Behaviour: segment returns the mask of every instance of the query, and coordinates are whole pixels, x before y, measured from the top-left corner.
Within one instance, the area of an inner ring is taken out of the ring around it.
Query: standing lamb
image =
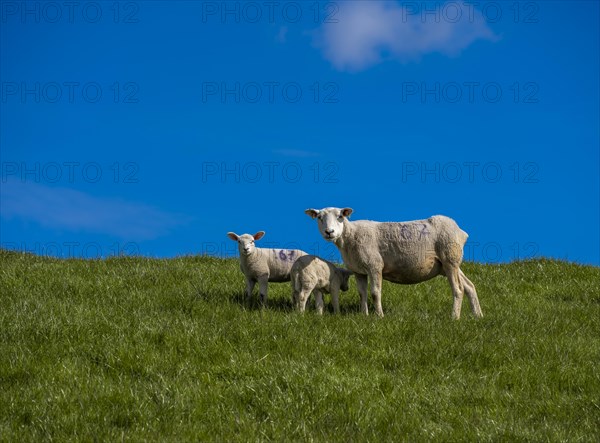
[[[381,297],[382,279],[401,284],[414,284],[428,280],[438,275],[445,275],[448,279],[454,296],[453,319],[459,319],[464,292],[468,296],[475,317],[483,317],[475,287],[460,268],[463,256],[463,249],[468,235],[458,227],[455,221],[447,217],[438,215],[422,220],[403,222],[378,222],[363,220],[351,222],[347,219],[354,211],[350,208],[338,208],[330,207],[319,210],[308,209],[304,212],[312,218],[317,218],[319,229],[325,240],[334,242],[339,249],[346,267],[355,273],[359,292],[361,297],[361,311],[368,315],[367,296],[367,287],[370,279],[370,288],[377,315],[383,316]]]
[[[291,269],[292,298],[294,303],[300,312],[304,312],[309,295],[314,291],[316,300],[316,305],[318,314],[323,314],[323,292],[331,293],[334,313],[339,314],[339,293],[340,289],[344,292],[348,290],[348,280],[353,273],[345,269],[336,267],[333,263],[319,258],[313,255],[305,255],[296,260]]]
[[[254,235],[246,234],[239,236],[231,231],[227,234],[230,239],[237,242],[240,255],[240,268],[246,278],[246,290],[248,299],[250,301],[255,284],[259,283],[260,300],[263,305],[267,303],[268,282],[286,282],[290,281],[290,273],[292,266],[296,259],[307,254],[303,251],[299,250],[257,248],[254,242],[260,239],[266,234],[263,230]]]

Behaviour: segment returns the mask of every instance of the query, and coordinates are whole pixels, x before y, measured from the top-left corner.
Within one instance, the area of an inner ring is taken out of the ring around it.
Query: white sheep
[[[266,234],[263,230],[254,235],[246,234],[239,236],[231,231],[227,234],[230,239],[237,242],[240,255],[240,268],[246,279],[246,289],[248,300],[250,300],[255,285],[258,281],[261,304],[266,305],[268,289],[268,282],[289,282],[291,268],[296,259],[307,254],[302,250],[256,248],[255,241],[260,239]]]
[[[331,293],[334,313],[339,313],[339,290],[348,291],[348,279],[353,273],[343,268],[337,267],[332,263],[313,255],[305,255],[296,260],[291,269],[292,300],[300,312],[304,312],[308,298],[313,290],[315,295],[317,310],[318,314],[323,314],[323,292]]]
[[[475,317],[483,317],[475,287],[460,268],[463,256],[463,249],[468,235],[458,227],[455,221],[447,217],[438,215],[422,220],[403,222],[378,222],[363,220],[351,222],[347,218],[354,212],[351,208],[336,208],[330,207],[319,210],[308,209],[304,212],[312,218],[317,218],[320,231],[325,240],[334,242],[339,249],[346,267],[355,273],[358,288],[361,298],[361,311],[368,315],[367,296],[367,287],[370,280],[370,289],[377,315],[383,316],[381,297],[382,279],[401,284],[414,284],[428,280],[438,275],[445,275],[448,279],[454,296],[453,317],[459,320],[463,295],[465,291]]]

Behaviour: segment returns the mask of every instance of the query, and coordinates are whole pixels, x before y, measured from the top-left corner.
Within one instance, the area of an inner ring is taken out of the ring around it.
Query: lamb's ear
[[[341,215],[347,218],[353,213],[353,210],[354,209],[346,207],[348,208],[343,208],[341,211]]]
[[[233,232],[228,232],[227,235],[230,239],[237,242],[239,240],[239,236]]]
[[[265,235],[265,231],[259,231],[253,236],[254,240],[259,240]]]
[[[313,219],[317,217],[319,213],[319,211],[314,209],[306,209],[304,212]]]

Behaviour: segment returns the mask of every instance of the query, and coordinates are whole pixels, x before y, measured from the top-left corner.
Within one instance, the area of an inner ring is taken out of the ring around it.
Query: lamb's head
[[[335,241],[342,235],[344,227],[344,220],[352,214],[353,210],[350,208],[339,208],[329,207],[320,210],[312,209],[308,209],[304,212],[312,218],[317,218],[320,232],[324,239],[328,241]]]
[[[230,239],[237,242],[239,250],[240,255],[248,256],[255,252],[256,249],[255,242],[260,239],[265,235],[265,231],[260,231],[253,235],[248,234],[244,234],[240,236],[232,232],[230,232],[227,234]]]
[[[353,272],[346,269],[340,268],[337,269],[340,279],[341,283],[340,286],[340,290],[344,292],[348,291],[349,287],[349,279],[353,274]]]

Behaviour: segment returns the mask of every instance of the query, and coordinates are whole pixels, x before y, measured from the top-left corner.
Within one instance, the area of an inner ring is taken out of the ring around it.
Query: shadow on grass
[[[197,301],[202,301],[210,303],[229,303],[237,305],[245,310],[254,311],[265,309],[282,312],[292,312],[293,308],[292,303],[290,298],[282,297],[269,297],[265,306],[262,305],[258,293],[253,294],[251,298],[246,297],[245,291],[234,291],[236,292],[207,290],[191,282],[190,298],[190,303]]]
[[[295,308],[292,304],[291,298],[279,297],[269,297],[265,307],[261,303],[258,294],[254,294],[249,300],[244,292],[237,292],[229,296],[229,302],[237,304],[246,310],[256,311],[261,310],[269,310],[287,313],[297,312]],[[349,304],[340,304],[340,315],[360,314],[360,304],[357,302]],[[329,315],[334,315],[332,305],[326,293],[325,298],[324,314]],[[306,312],[316,312],[314,295],[311,294],[306,306]]]
[[[229,303],[237,305],[244,310],[253,311],[268,310],[286,313],[291,313],[297,311],[292,304],[291,297],[268,297],[267,302],[265,307],[260,301],[259,294],[255,292],[251,298],[247,298],[245,291],[227,292],[225,291],[221,292],[207,291],[192,284],[193,290],[191,294],[190,301],[192,303],[196,300],[202,300],[211,303]],[[360,313],[360,303],[358,301],[351,303],[340,303],[340,315],[351,315]],[[325,299],[324,314],[333,315],[333,309],[329,293],[325,295]],[[306,312],[316,312],[315,299],[312,293],[306,305]],[[373,312],[373,306],[369,306],[370,312]]]
[[[228,300],[232,303],[237,304],[246,310],[256,311],[257,310],[270,310],[288,313],[294,311],[291,299],[278,297],[268,297],[266,305],[262,305],[258,294],[254,294],[251,298],[247,298],[245,292],[237,292],[230,295]]]

